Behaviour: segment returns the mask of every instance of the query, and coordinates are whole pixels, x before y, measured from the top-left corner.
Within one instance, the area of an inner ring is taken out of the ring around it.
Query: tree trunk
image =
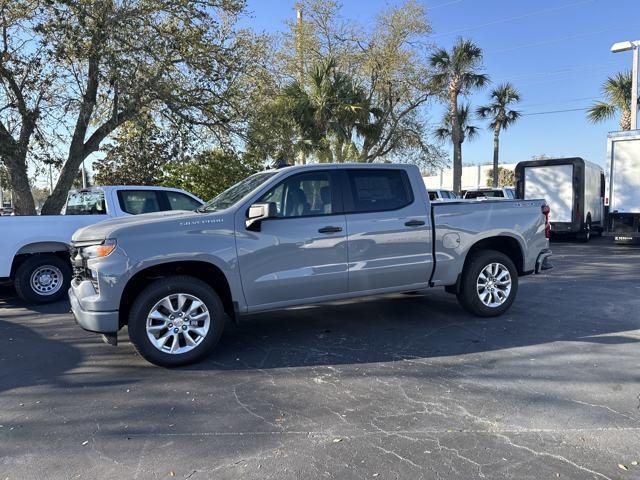
[[[493,188],[498,188],[499,184],[499,132],[500,132],[499,128],[494,129],[493,152]]]
[[[36,213],[34,200],[32,195],[28,177],[27,166],[26,160],[28,151],[28,146],[36,125],[37,113],[27,111],[21,115],[22,119],[22,125],[20,131],[19,141],[16,141],[7,130],[0,122],[0,157],[3,161],[7,170],[11,187],[13,194],[13,201],[14,211],[16,215],[35,215]]]
[[[620,129],[624,131],[629,131],[631,128],[631,110],[629,109],[623,109],[620,116],[620,122],[619,120]]]
[[[15,215],[36,215],[35,203],[30,188],[26,164],[26,152],[16,152],[15,154],[4,157],[4,162],[7,168],[13,193],[14,211]]]
[[[457,91],[450,89],[450,103],[451,129],[453,148],[453,190],[458,196],[461,192],[462,162],[462,140],[462,134],[458,118]]]
[[[82,151],[76,152],[70,151],[67,160],[64,165],[52,194],[48,198],[42,208],[41,215],[59,215],[66,201],[68,193],[72,186],[74,181],[78,174],[79,168],[86,156]]]

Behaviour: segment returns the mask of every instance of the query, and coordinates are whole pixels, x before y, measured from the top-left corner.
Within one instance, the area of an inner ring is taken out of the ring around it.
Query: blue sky
[[[510,80],[519,90],[523,98],[519,109],[526,115],[501,137],[501,161],[507,163],[529,159],[532,155],[577,156],[605,165],[607,132],[618,129],[616,120],[592,126],[586,119],[584,111],[538,114],[544,112],[585,108],[600,97],[601,84],[609,74],[631,68],[631,52],[610,54],[610,46],[617,41],[640,39],[640,20],[637,0],[538,0],[534,1],[498,0],[424,0],[433,30],[431,40],[439,46],[449,48],[458,36],[472,39],[485,50],[485,70],[495,84]],[[243,23],[258,31],[275,32],[284,28],[284,21],[295,17],[292,0],[248,0],[250,15]],[[404,3],[396,0],[343,0],[343,17],[355,19],[364,25],[370,24],[377,13],[386,6]],[[492,160],[492,133],[485,129],[477,140],[463,145],[463,159],[465,163],[486,163]],[[488,88],[469,98],[474,107],[487,101]],[[441,117],[441,107],[434,104],[432,116],[435,121]]]

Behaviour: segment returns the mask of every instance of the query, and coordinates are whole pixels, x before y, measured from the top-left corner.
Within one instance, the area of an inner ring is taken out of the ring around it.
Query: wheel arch
[[[229,281],[224,272],[217,266],[210,262],[197,260],[166,262],[153,265],[139,271],[129,279],[124,288],[120,299],[119,310],[119,322],[121,327],[127,324],[130,310],[137,295],[152,281],[176,275],[185,275],[194,277],[206,283],[217,293],[221,300],[226,314],[233,319],[237,318]]]
[[[466,267],[470,259],[475,252],[482,250],[493,250],[501,252],[511,259],[516,267],[519,275],[524,274],[524,250],[519,240],[514,237],[506,235],[499,235],[501,236],[496,236],[484,238],[476,242],[469,248],[465,257],[464,268]]]
[[[11,267],[11,276],[14,276],[16,271],[23,262],[30,256],[44,254],[50,254],[60,258],[65,261],[70,263],[69,252],[69,245],[63,242],[57,241],[46,241],[42,242],[33,242],[24,245],[17,250],[13,257]]]

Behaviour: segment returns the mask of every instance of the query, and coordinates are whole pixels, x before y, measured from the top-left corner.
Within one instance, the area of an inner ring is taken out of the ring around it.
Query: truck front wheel
[[[130,340],[140,355],[153,364],[166,367],[175,367],[190,364],[200,360],[210,353],[220,339],[224,326],[225,315],[221,300],[213,289],[201,280],[187,276],[175,276],[158,280],[152,283],[141,292],[130,310],[128,327]]]
[[[518,279],[517,270],[511,259],[501,252],[490,250],[484,250],[473,253],[466,263],[461,278],[460,290],[457,296],[459,303],[469,312],[482,317],[491,317],[500,315],[509,309],[515,298],[518,287]]]
[[[23,261],[17,269],[14,278],[14,286],[19,297],[26,302],[40,304],[53,302],[58,300],[65,296],[69,287],[72,275],[71,268],[69,264],[56,255],[46,254],[34,255]]]

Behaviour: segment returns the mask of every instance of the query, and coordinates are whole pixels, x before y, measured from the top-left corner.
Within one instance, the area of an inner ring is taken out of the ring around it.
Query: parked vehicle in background
[[[76,272],[68,294],[77,323],[87,330],[103,334],[108,343],[117,344],[117,332],[127,324],[130,339],[143,357],[157,365],[174,366],[195,362],[211,351],[222,334],[226,315],[234,319],[243,314],[383,293],[412,291],[439,286],[456,295],[462,306],[473,314],[488,317],[507,312],[516,295],[519,276],[544,270],[550,253],[546,236],[546,205],[544,201],[430,202],[419,168],[409,165],[320,164],[291,167],[258,173],[238,183],[195,212],[168,212],[104,222],[78,230],[73,236],[73,259]]]
[[[71,280],[72,270],[69,258],[69,246],[73,233],[79,228],[112,218],[169,210],[194,210],[205,203],[190,193],[177,189],[161,187],[131,186],[107,186],[70,191],[62,215],[48,216],[14,216],[0,218],[0,228],[3,232],[0,238],[0,282],[13,283],[19,296],[25,301],[37,303],[48,303],[59,299],[66,294]]]
[[[603,170],[600,166],[577,157],[525,161],[517,163],[515,171],[517,197],[522,199],[545,198],[551,208],[550,219],[552,234],[573,234],[583,241],[588,241],[592,233],[601,234],[605,227],[604,205],[605,179]]]
[[[609,133],[608,140],[609,186],[608,192],[609,216],[605,235],[613,236],[616,243],[640,243],[640,131],[615,132]]]
[[[486,188],[470,189],[465,191],[463,199],[485,199],[489,198],[496,199],[501,198],[512,199],[516,198],[515,195],[515,189],[512,187],[505,187],[501,188]]]
[[[439,189],[429,189],[428,192],[429,199],[432,201],[443,201],[454,200],[459,199],[458,195],[454,192],[449,190]]]

